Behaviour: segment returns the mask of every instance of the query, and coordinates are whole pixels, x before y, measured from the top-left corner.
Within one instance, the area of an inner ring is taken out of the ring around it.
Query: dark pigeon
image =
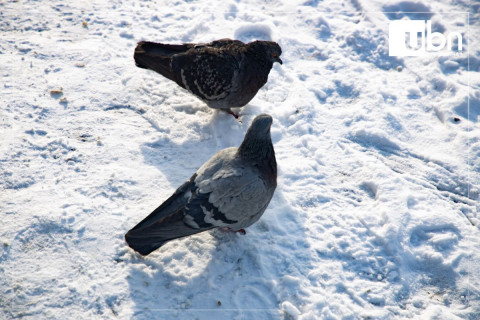
[[[223,39],[203,44],[186,43],[177,45],[148,42],[139,42],[135,50],[134,56],[135,62],[138,67],[152,70],[175,82],[205,102],[210,108],[221,109],[237,117],[229,108],[242,107],[248,103],[268,80],[268,76],[274,62],[282,63],[280,57],[282,50],[276,42],[266,41],[256,41],[246,44],[238,40]]]
[[[147,255],[169,241],[220,227],[242,232],[260,218],[266,209],[274,193],[276,187],[277,169],[275,155],[270,135],[270,129],[272,122],[271,116],[263,114],[256,117],[249,128],[240,147],[233,147],[224,149],[217,153],[201,167],[197,171],[190,179],[177,189],[173,195],[125,235],[126,241],[131,248],[143,255]]]

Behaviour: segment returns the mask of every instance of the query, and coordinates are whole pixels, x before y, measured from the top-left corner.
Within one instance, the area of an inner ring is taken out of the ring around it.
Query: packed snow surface
[[[473,1],[366,0],[336,1],[239,0],[215,1],[42,1],[1,1],[0,6],[0,319],[458,319],[480,319],[480,4]],[[243,235],[214,230],[171,242],[143,259],[125,244],[123,235],[159,205],[219,149],[239,145],[252,119],[262,112],[273,116],[272,136],[279,168],[278,188],[264,216]],[[177,85],[155,73],[135,66],[132,53],[138,40],[173,43],[210,41],[228,37],[248,42],[257,39],[277,41],[282,48],[283,65],[274,64],[267,83],[247,106],[238,110],[241,122],[226,113],[212,110]],[[431,20],[433,32],[460,32],[463,46],[411,57],[391,57],[388,53],[389,22],[397,19]]]

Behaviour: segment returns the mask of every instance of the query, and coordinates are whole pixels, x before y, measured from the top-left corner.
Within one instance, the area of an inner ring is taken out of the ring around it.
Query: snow
[[[480,126],[480,20],[478,3],[461,1],[290,1],[273,0],[201,1],[22,1],[0,2],[1,127],[0,154],[0,319],[480,319]],[[122,239],[125,233],[153,210],[210,157],[222,148],[239,145],[252,119],[261,112],[273,115],[272,137],[279,167],[278,188],[264,216],[242,236],[215,230],[170,243],[145,258],[133,253]],[[139,40],[170,42],[204,42],[226,37],[243,40],[270,39],[281,44],[283,65],[274,65],[267,83],[247,106],[238,110],[242,121],[211,109],[173,83],[152,72],[134,67],[133,50]],[[388,57],[388,22],[397,19],[431,19],[433,32],[460,32],[464,38],[463,52],[430,52],[418,57]]]

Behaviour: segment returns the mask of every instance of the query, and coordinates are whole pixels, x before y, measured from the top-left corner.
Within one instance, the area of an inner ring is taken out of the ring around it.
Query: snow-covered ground
[[[458,1],[275,0],[179,1],[22,1],[0,2],[0,319],[480,319],[480,17],[479,2]],[[263,218],[243,235],[213,231],[172,242],[145,258],[136,254],[124,243],[123,234],[151,212],[212,155],[222,148],[239,145],[251,120],[261,112],[273,115],[272,135],[279,167],[278,189]],[[282,45],[284,65],[275,65],[266,84],[248,106],[238,110],[242,123],[225,113],[214,111],[173,83],[155,73],[135,67],[132,54],[137,41],[203,42],[226,37],[243,40],[270,39]],[[463,52],[428,53],[418,57],[389,57],[388,52],[388,22],[398,19],[431,19],[435,32],[460,32],[463,37]]]

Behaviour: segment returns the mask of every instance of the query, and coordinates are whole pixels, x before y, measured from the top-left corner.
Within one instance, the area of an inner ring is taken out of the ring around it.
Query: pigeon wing
[[[230,38],[223,38],[225,39],[221,39],[213,41],[207,44],[206,45],[210,47],[220,48],[224,48],[227,46],[243,46],[245,45],[242,41],[229,39]]]
[[[190,190],[193,184],[196,174],[187,181],[175,191],[175,193],[164,202],[148,216],[139,223],[133,228],[130,231],[136,230],[152,224],[152,223],[160,221],[180,210],[185,207],[188,202],[190,195]]]
[[[201,175],[202,168],[198,170],[199,174],[195,180],[196,189],[195,194],[192,199],[187,205],[185,210],[186,214],[184,222],[194,227],[229,227],[237,230],[241,228],[246,227],[257,221],[266,208],[273,194],[269,189],[267,185],[254,169],[244,166],[234,166],[226,165],[219,170],[212,174],[208,169]]]
[[[176,55],[172,57],[171,65],[175,81],[181,86],[205,101],[213,101],[225,98],[229,93],[233,86],[239,70],[239,61],[233,56],[215,48],[205,47],[198,49],[189,50],[186,54]]]

